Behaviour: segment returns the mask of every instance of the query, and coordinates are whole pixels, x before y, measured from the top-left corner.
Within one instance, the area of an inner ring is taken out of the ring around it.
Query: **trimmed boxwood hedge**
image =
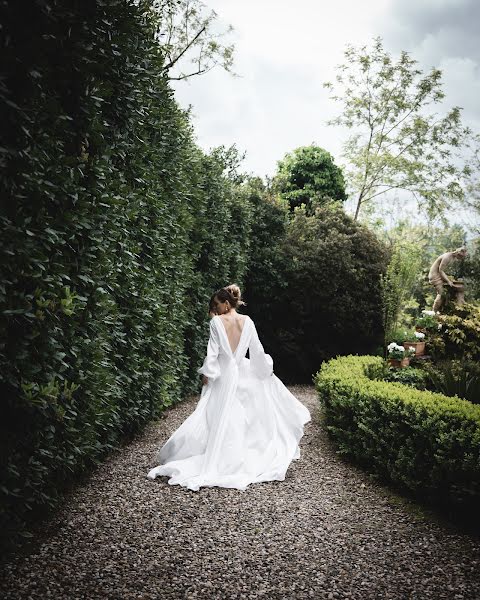
[[[323,364],[315,377],[315,384],[325,409],[326,428],[338,447],[338,452],[356,460],[361,465],[417,495],[448,503],[472,503],[480,499],[480,407],[465,400],[427,391],[416,390],[399,383],[370,380],[365,373],[381,367],[382,357],[349,355],[337,358]]]

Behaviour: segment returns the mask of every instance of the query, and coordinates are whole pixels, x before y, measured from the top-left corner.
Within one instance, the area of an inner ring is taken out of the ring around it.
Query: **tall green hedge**
[[[251,213],[225,172],[227,159],[221,152],[204,155],[195,145],[188,115],[178,108],[162,70],[163,50],[155,38],[159,17],[150,3],[125,0],[40,1],[28,3],[1,2],[0,112],[3,116],[0,132],[1,262],[0,311],[0,413],[1,529],[4,534],[15,530],[37,506],[53,504],[64,481],[96,461],[130,433],[199,385],[195,371],[204,354],[208,299],[213,289],[233,280],[242,283],[247,262]]]

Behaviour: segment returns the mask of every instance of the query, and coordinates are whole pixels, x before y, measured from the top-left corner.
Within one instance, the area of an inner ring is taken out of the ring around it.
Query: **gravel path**
[[[150,423],[143,434],[128,446],[114,453],[84,484],[79,485],[40,533],[36,550],[5,565],[0,592],[2,598],[107,599],[309,599],[480,599],[480,541],[425,515],[337,457],[320,425],[321,413],[313,386],[299,386],[289,388],[312,412],[312,421],[306,425],[299,460],[292,462],[285,481],[251,484],[246,491],[203,487],[198,493],[167,484],[166,477],[150,481],[145,475],[153,463],[154,452],[193,410],[199,397],[195,397],[167,410],[159,421]]]

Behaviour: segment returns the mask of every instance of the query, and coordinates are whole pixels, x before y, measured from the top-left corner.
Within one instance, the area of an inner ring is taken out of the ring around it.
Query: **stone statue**
[[[432,308],[436,312],[440,311],[443,305],[443,293],[445,284],[455,289],[455,301],[460,304],[464,302],[464,285],[460,282],[455,282],[448,277],[445,273],[445,268],[450,264],[453,259],[458,259],[463,260],[467,254],[466,247],[460,247],[453,251],[443,253],[435,260],[430,269],[428,276],[430,284],[435,287],[437,294]]]

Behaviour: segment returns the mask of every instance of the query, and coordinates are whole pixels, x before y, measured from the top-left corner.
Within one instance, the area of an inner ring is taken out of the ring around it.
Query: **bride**
[[[310,412],[285,386],[273,372],[273,359],[264,352],[252,318],[239,314],[236,309],[243,304],[239,287],[233,284],[214,292],[210,302],[210,332],[206,357],[198,372],[202,374],[203,386],[199,401],[195,409],[157,452],[157,465],[148,472],[147,477],[168,476],[170,485],[180,485],[196,492],[201,487],[219,487],[234,488],[244,491],[249,484],[276,480],[283,481],[291,461],[300,458],[299,442],[304,432],[304,425],[311,420]],[[245,356],[248,349],[249,359]]]

